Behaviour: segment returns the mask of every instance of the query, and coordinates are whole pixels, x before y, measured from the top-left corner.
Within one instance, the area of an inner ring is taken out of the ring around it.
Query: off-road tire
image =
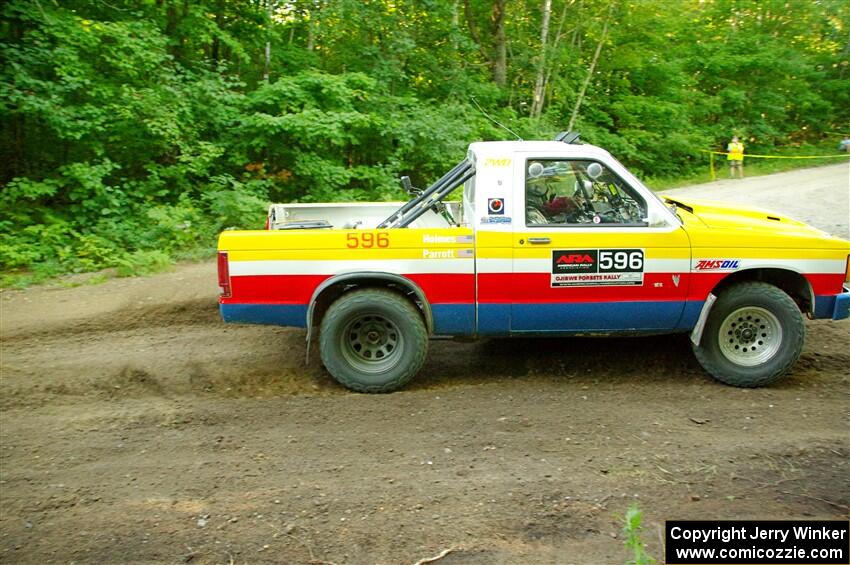
[[[788,372],[797,360],[802,350],[805,337],[805,326],[802,314],[796,304],[785,292],[770,284],[759,282],[742,282],[734,285],[719,295],[709,314],[702,336],[700,345],[693,347],[695,355],[702,367],[716,379],[728,385],[750,388],[764,386],[774,382]],[[758,356],[768,354],[762,361]]]
[[[354,391],[369,393],[385,393],[394,391],[406,385],[420,370],[426,358],[428,345],[428,334],[421,314],[412,302],[396,292],[384,289],[364,289],[352,291],[343,295],[330,306],[321,323],[319,341],[321,358],[329,373],[342,385]],[[374,354],[370,359],[365,358],[366,354]]]

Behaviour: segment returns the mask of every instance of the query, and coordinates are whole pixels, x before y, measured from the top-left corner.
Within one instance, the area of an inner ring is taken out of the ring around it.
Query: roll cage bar
[[[401,177],[400,181],[404,189],[415,196],[377,226],[378,229],[397,228],[407,227],[427,211],[433,209],[443,212],[442,200],[450,193],[475,175],[475,166],[468,159],[464,159],[430,186],[423,190],[414,189],[408,176]],[[578,144],[580,136],[578,132],[562,131],[553,139],[569,144]]]

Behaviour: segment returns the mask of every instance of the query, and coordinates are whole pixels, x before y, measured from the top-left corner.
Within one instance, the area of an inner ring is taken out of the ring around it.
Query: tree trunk
[[[266,83],[270,81],[271,44],[271,36],[272,14],[272,4],[273,0],[266,0],[266,38],[264,58],[264,64],[263,79]]]
[[[577,52],[576,57],[581,56],[582,44],[582,17],[584,9],[583,0],[579,0],[578,12],[579,16],[576,20],[576,26],[573,32],[571,45]]]
[[[464,14],[471,37],[475,43],[477,43],[480,47],[481,41],[480,36],[476,22],[474,16],[472,12],[472,8],[469,0],[464,0]]]
[[[543,0],[541,27],[540,38],[540,52],[536,79],[534,88],[533,99],[530,116],[533,118],[539,118],[542,112],[545,90],[546,60],[547,48],[552,0]]]
[[[314,14],[310,13],[310,18],[308,22],[307,38],[307,42],[306,49],[311,52],[315,49],[315,29]]]
[[[459,0],[454,0],[452,10],[452,38],[453,48],[456,53],[459,48],[458,40],[459,26],[459,8],[458,4]]]
[[[604,22],[602,34],[597,45],[594,55],[585,80],[583,84],[575,104],[567,129],[568,131],[572,130],[588,86],[593,74],[604,43],[607,36],[608,25],[614,6],[613,2],[609,4],[608,13]]]
[[[164,33],[170,41],[169,51],[176,56],[179,50],[174,41],[176,34],[176,28],[179,20],[178,16],[178,12],[173,0],[170,0],[166,7],[166,23]]]
[[[308,8],[306,13],[308,17],[307,25],[307,50],[311,52],[315,49],[316,37],[319,25],[319,14],[325,2],[322,0],[310,2],[310,7]]]
[[[211,49],[211,59],[216,65],[219,61],[220,57],[220,40],[218,35],[221,31],[223,20],[223,12],[224,8],[223,4],[223,0],[217,0],[215,16],[216,34],[213,38]]]
[[[564,3],[563,8],[556,33],[551,45],[550,53],[558,53],[560,44],[565,35],[564,29],[564,25],[566,21],[569,6],[573,5],[576,0],[570,0],[565,2]],[[544,100],[553,76],[557,77],[556,66],[557,65],[549,64],[546,71],[544,81],[543,94]]]
[[[493,5],[491,21],[491,27],[493,39],[493,49],[494,55],[492,60],[493,76],[494,82],[500,87],[505,87],[507,80],[507,41],[505,27],[505,13],[507,0],[493,0]]]

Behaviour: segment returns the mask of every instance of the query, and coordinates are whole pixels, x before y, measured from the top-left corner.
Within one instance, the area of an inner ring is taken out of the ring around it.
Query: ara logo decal
[[[694,267],[694,270],[733,270],[739,268],[740,264],[740,260],[728,260],[698,260]]]
[[[492,215],[504,215],[505,203],[504,198],[488,198],[488,213]]]
[[[556,259],[556,264],[560,265],[564,264],[587,263],[593,263],[594,259],[590,255],[586,254],[570,254],[568,255],[562,255]]]
[[[595,272],[597,271],[596,264],[598,257],[598,250],[553,250],[552,261],[552,273],[557,274]]]

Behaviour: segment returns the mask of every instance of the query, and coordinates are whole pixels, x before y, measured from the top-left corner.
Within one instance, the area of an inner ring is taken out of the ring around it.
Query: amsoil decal
[[[644,253],[642,249],[581,249],[577,250],[553,250],[552,261],[551,287],[590,286],[630,286],[643,284]]]
[[[733,270],[739,268],[740,264],[740,260],[720,259],[722,260],[698,260],[694,266],[694,270]]]

